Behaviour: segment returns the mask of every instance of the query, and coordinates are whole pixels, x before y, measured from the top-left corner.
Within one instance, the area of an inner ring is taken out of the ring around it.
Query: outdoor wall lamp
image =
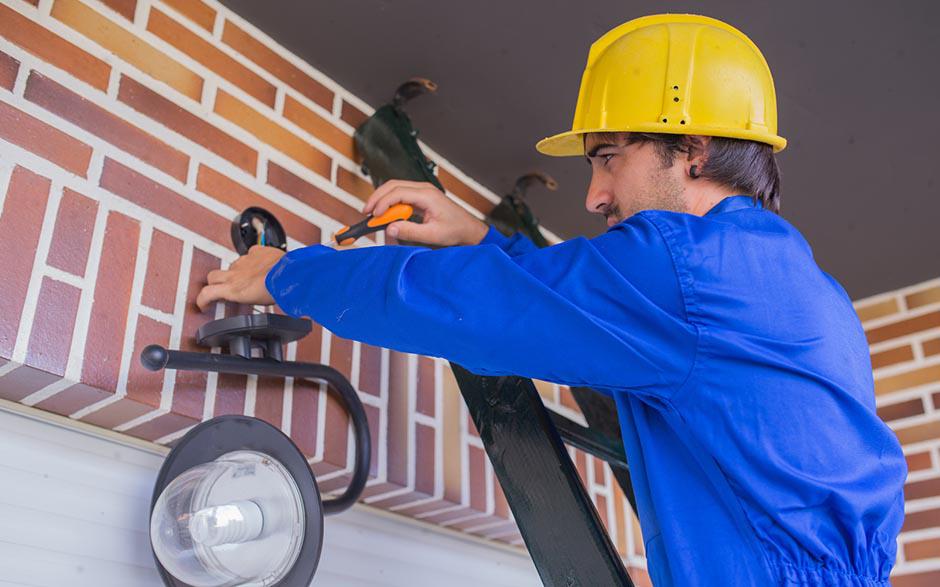
[[[323,534],[323,516],[345,511],[357,501],[366,483],[370,466],[371,442],[365,411],[353,387],[343,375],[327,365],[282,361],[282,346],[311,332],[311,321],[273,314],[254,314],[221,319],[203,325],[197,332],[196,341],[203,346],[228,348],[229,354],[182,352],[150,344],[141,354],[142,365],[153,371],[165,368],[317,379],[327,382],[349,414],[354,428],[356,451],[351,483],[340,497],[322,502],[315,479],[303,453],[277,428],[257,418],[242,416],[222,416],[203,422],[187,433],[170,452],[158,475],[151,504],[151,543],[159,572],[168,587],[216,587],[251,586],[308,587],[319,563]]]

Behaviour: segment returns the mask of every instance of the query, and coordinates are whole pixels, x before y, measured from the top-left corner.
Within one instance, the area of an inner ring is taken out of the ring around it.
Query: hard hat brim
[[[700,125],[688,125],[677,128],[671,124],[652,123],[625,128],[607,128],[572,130],[544,138],[536,144],[536,148],[540,153],[551,156],[559,157],[584,155],[584,135],[592,133],[627,132],[641,132],[692,135],[713,136],[749,140],[768,144],[772,146],[775,153],[782,151],[787,146],[787,140],[778,135],[760,131],[711,127]]]

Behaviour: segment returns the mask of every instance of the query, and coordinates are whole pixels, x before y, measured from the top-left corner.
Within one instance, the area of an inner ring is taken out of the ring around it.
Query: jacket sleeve
[[[490,375],[518,375],[553,382],[613,390],[632,389],[643,393],[667,395],[684,380],[691,367],[697,343],[697,330],[686,321],[672,260],[660,235],[649,222],[636,216],[594,239],[580,238],[513,256],[497,246],[485,244],[431,250],[423,247],[383,246],[341,251],[318,245],[289,252],[269,273],[265,284],[281,308],[292,316],[308,316],[339,336],[405,352],[447,358],[476,373]]]
[[[496,245],[511,257],[521,254],[538,250],[538,248],[530,239],[520,232],[517,232],[510,237],[507,237],[497,230],[494,226],[490,225],[487,233],[483,239],[479,244],[483,245],[490,244]]]

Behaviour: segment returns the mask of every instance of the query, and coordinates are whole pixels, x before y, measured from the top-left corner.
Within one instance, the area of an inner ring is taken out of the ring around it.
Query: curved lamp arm
[[[354,467],[351,481],[344,493],[337,497],[323,502],[323,510],[326,515],[336,514],[349,508],[358,500],[365,486],[370,468],[371,454],[371,437],[365,412],[360,399],[348,379],[335,369],[326,365],[301,362],[285,362],[267,358],[246,358],[242,356],[169,350],[159,345],[149,345],[141,353],[140,360],[144,367],[154,372],[166,368],[179,370],[210,371],[229,373],[276,376],[323,380],[335,390],[342,405],[350,416],[353,425],[356,447]]]

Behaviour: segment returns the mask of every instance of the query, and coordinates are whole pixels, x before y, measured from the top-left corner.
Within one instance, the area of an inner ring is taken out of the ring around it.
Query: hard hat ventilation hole
[[[679,97],[674,97],[674,102],[679,102]]]
[[[673,88],[673,90],[678,90],[679,88],[679,86],[678,85],[674,85]]]
[[[667,118],[663,118],[662,121],[664,123],[668,122],[668,119]]]
[[[681,120],[680,123],[680,124],[684,125],[686,122],[685,120]]]

